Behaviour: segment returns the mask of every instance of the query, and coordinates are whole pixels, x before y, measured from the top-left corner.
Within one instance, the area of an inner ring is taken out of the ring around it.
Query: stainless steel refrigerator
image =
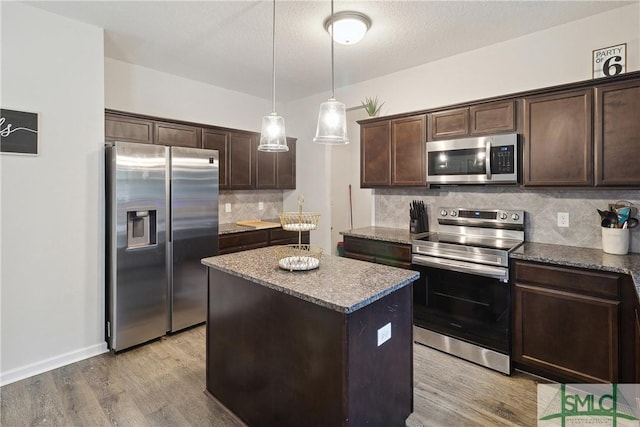
[[[107,297],[106,302],[106,336],[110,349],[119,351],[201,322],[206,320],[207,283],[206,268],[201,264],[200,259],[218,254],[218,151],[210,150],[119,142],[106,146],[106,223],[107,227],[106,272]]]

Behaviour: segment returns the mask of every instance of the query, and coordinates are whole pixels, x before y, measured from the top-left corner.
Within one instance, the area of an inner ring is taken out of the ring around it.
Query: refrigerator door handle
[[[167,257],[166,267],[167,271],[167,287],[166,291],[167,293],[168,309],[166,313],[166,330],[171,332],[172,326],[173,298],[173,241],[167,241],[166,249]]]

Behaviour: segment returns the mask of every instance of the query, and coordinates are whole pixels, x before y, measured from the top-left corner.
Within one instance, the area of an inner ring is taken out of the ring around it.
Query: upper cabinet
[[[244,131],[186,123],[177,123],[167,120],[112,111],[105,111],[105,136],[107,141],[121,141],[211,149],[219,151],[219,186],[220,190],[263,189],[296,189],[296,139],[288,137],[287,141],[290,151],[277,153],[261,152],[257,150],[260,135],[255,132]]]
[[[176,146],[196,148],[202,148],[201,135],[201,127],[154,121],[155,143],[161,145]]]
[[[219,154],[219,189],[229,189],[228,168],[227,166],[229,162],[228,158],[229,152],[229,132],[214,129],[204,128],[202,131],[202,144],[203,148],[208,149],[217,150]]]
[[[425,158],[426,142],[426,118],[424,114],[410,117],[368,123],[361,126],[361,188],[392,186],[424,186],[426,182]]]
[[[584,186],[592,184],[593,168],[592,131],[592,90],[588,89],[557,93],[546,95],[525,97],[523,101],[524,123],[523,127],[524,147],[523,165],[524,184],[530,186]]]
[[[255,142],[255,189],[295,189],[295,150],[296,140],[292,138],[287,138],[287,143],[289,150],[285,152],[263,152],[257,150],[258,141]]]
[[[391,120],[384,120],[384,121],[368,123],[361,126],[361,187],[364,188],[391,185]]]
[[[516,112],[515,108],[516,102],[512,100],[497,102],[480,104],[469,107],[470,125],[470,135],[482,135],[500,133],[516,132]]]
[[[276,154],[276,187],[279,189],[296,189],[296,138],[287,138],[287,143],[290,151],[285,152],[280,152]]]
[[[637,161],[632,161],[637,158],[640,151],[640,78],[633,81],[613,84],[603,84],[595,87],[595,115],[594,132],[595,154],[595,186],[640,186],[640,169]]]
[[[391,120],[391,158],[392,162],[391,173],[392,174],[391,185],[400,186],[424,186],[426,182],[426,115]]]
[[[105,113],[105,139],[108,141],[121,141],[153,144],[153,121],[145,119],[114,114]]]
[[[229,189],[250,189],[255,188],[255,172],[256,168],[255,164],[257,153],[257,139],[255,135],[247,132],[231,132],[229,138],[230,138],[229,151],[229,165],[228,169],[229,177]]]
[[[450,139],[463,137],[469,135],[469,107],[461,108],[440,111],[429,114],[429,140]]]
[[[513,132],[516,130],[516,113],[514,100],[492,102],[474,105],[467,107],[437,111],[429,114],[429,140],[452,139],[478,135]]]

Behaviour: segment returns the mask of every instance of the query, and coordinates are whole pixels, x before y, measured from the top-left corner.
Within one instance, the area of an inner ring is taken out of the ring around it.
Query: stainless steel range
[[[509,282],[509,253],[524,243],[524,210],[491,209],[487,210],[442,207],[437,210],[438,230],[412,242],[412,266],[421,273],[420,279],[414,283],[414,338],[416,342],[435,348],[507,374],[511,373],[510,346],[510,319],[511,294]]]

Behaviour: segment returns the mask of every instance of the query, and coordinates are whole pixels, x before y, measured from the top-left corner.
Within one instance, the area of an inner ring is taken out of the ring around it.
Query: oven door
[[[413,268],[421,273],[420,279],[414,283],[414,325],[419,327],[507,355],[510,353],[510,302],[511,296],[509,283],[491,275],[480,275],[465,271],[455,271],[451,269],[416,265],[415,259]]]
[[[517,134],[510,134],[485,137],[468,138],[455,140],[431,141],[427,142],[427,183],[449,184],[516,183],[518,179],[517,166],[518,151]]]

